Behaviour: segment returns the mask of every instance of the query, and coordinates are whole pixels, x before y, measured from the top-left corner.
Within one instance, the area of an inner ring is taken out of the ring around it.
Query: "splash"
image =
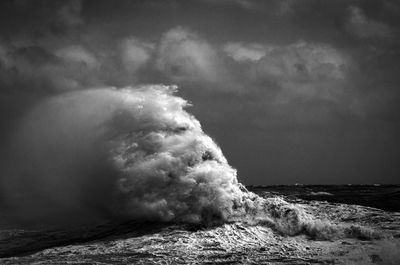
[[[14,161],[3,180],[2,187],[13,207],[17,209],[16,216],[23,219],[42,217],[48,219],[58,215],[62,219],[82,219],[88,216],[109,219],[127,219],[163,222],[177,222],[201,224],[211,224],[236,221],[269,225],[286,235],[295,235],[303,232],[320,235],[322,230],[333,234],[342,229],[328,224],[317,223],[301,209],[278,198],[264,199],[248,191],[237,181],[236,170],[231,167],[215,142],[204,133],[198,120],[184,110],[188,102],[174,95],[176,86],[149,85],[141,87],[118,89],[110,88],[76,91],[49,98],[34,108],[21,122],[12,147]]]

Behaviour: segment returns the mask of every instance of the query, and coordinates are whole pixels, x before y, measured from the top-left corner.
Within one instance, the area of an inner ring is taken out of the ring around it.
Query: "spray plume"
[[[79,219],[94,217],[102,219],[125,219],[204,224],[236,221],[266,224],[285,234],[294,235],[303,232],[322,235],[321,230],[333,234],[346,229],[316,222],[301,209],[278,198],[264,199],[248,191],[237,181],[236,170],[231,167],[214,141],[203,132],[198,120],[183,109],[189,104],[183,99],[174,95],[176,86],[149,85],[141,87],[118,89],[110,88],[76,91],[49,98],[34,108],[21,122],[12,147],[14,163],[8,170],[2,186],[4,192],[15,211],[15,216],[24,219],[51,219],[55,216]]]

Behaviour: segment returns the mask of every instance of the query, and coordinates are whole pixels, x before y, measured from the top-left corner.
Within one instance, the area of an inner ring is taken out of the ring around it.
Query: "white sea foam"
[[[320,191],[316,191],[318,192],[310,192],[310,194],[308,195],[315,196],[333,196],[333,194],[328,192]]]

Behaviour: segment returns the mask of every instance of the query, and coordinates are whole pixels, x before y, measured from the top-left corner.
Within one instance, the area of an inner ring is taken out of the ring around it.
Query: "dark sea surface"
[[[372,207],[393,212],[400,212],[400,185],[381,185],[378,184],[374,185],[283,185],[261,186],[247,186],[248,190],[258,194],[258,195],[265,196],[269,194],[274,195],[282,195],[288,200],[294,202],[299,200],[314,201],[326,201],[332,203],[337,203],[357,205]]]
[[[334,186],[312,185],[299,185],[285,186],[247,186],[248,190],[256,193],[265,198],[282,198],[292,203],[296,209],[307,212],[312,218],[303,220],[328,220],[334,224],[339,224],[349,227],[364,227],[366,232],[380,237],[357,237],[337,235],[327,239],[318,239],[313,236],[302,233],[290,236],[281,233],[267,223],[230,222],[214,226],[204,226],[175,223],[154,223],[129,221],[121,223],[107,223],[90,226],[74,227],[59,229],[48,228],[42,229],[0,229],[0,264],[43,265],[66,264],[195,264],[289,264],[293,265],[318,264],[362,265],[367,264],[385,265],[390,264],[400,264],[400,185],[341,185]],[[328,223],[315,221],[315,233],[332,232]],[[285,220],[283,215],[281,223]]]

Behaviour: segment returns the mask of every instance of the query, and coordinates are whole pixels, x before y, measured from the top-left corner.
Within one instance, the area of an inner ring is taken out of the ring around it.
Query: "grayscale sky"
[[[204,130],[216,140],[233,167],[237,168],[240,181],[246,184],[287,184],[302,183],[325,184],[360,183],[399,183],[400,169],[400,2],[396,0],[339,1],[301,0],[258,1],[242,0],[152,0],[132,1],[118,0],[48,1],[2,0],[0,6],[0,149],[4,150],[20,117],[34,104],[44,97],[66,91],[109,86],[119,87],[148,83],[175,84],[179,86],[178,94],[194,104],[188,109],[201,121]]]

